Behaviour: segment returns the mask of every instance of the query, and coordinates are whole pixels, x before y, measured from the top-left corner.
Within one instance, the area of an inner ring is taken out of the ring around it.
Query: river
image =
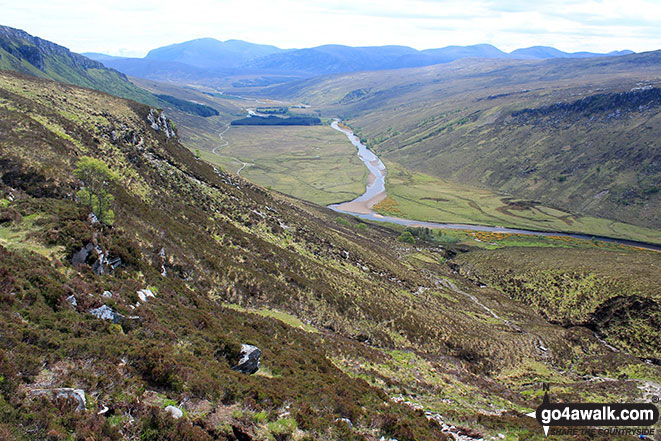
[[[358,156],[368,169],[369,173],[365,194],[345,203],[327,205],[329,208],[337,212],[353,215],[363,219],[381,222],[387,222],[414,227],[426,227],[436,229],[453,229],[473,231],[506,233],[553,237],[569,237],[588,240],[595,240],[643,248],[656,251],[661,251],[661,245],[616,238],[564,232],[558,232],[531,230],[493,226],[428,222],[381,215],[373,211],[372,207],[386,197],[385,180],[387,173],[386,167],[380,159],[364,145],[352,131],[340,125],[340,121],[336,120],[331,124],[332,128],[345,134],[353,145],[357,148]]]

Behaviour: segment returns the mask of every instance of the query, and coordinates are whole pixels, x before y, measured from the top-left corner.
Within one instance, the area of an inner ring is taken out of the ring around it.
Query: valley
[[[263,441],[543,441],[544,428],[528,415],[541,404],[547,383],[553,402],[624,403],[653,401],[661,390],[661,180],[658,134],[661,127],[661,53],[570,53],[537,47],[505,53],[488,44],[420,51],[398,45],[371,48],[330,45],[287,51],[274,46],[206,39],[158,48],[141,60],[105,58],[149,78],[130,77],[21,31],[0,26],[0,338],[0,440]],[[552,427],[551,440],[631,441],[631,435],[557,435]],[[283,118],[306,125],[252,124],[258,117]]]

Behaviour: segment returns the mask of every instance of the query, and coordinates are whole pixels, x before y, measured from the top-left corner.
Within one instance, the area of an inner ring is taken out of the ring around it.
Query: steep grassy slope
[[[24,31],[0,25],[0,69],[11,70],[53,80],[65,82],[80,86],[96,89],[118,96],[128,98],[151,105],[157,105],[158,101],[156,97],[134,85],[120,72],[107,68],[102,64],[85,57],[56,44],[30,35]]]
[[[330,115],[339,115],[347,119],[369,145],[384,157],[409,168],[456,182],[480,186],[538,201],[559,209],[618,220],[652,228],[659,228],[661,170],[658,139],[661,128],[659,92],[661,72],[661,51],[619,57],[577,60],[456,62],[450,65],[385,72],[368,72],[320,78],[273,88],[269,93],[293,97],[323,108]]]
[[[359,439],[445,440],[440,426],[412,408],[413,403],[490,437],[501,433],[510,439],[544,439],[540,426],[522,414],[539,405],[540,381],[550,381],[556,397],[567,400],[631,400],[646,397],[660,371],[625,352],[613,352],[585,328],[554,325],[497,290],[477,286],[440,262],[451,253],[435,245],[407,246],[396,241],[396,233],[347,218],[338,223],[336,213],[255,186],[198,160],[172,136],[170,123],[159,117],[156,131],[147,117],[158,115],[149,107],[76,87],[0,71],[0,275],[0,337],[0,436],[7,439],[234,439]],[[83,154],[101,159],[119,176],[113,185],[115,222],[111,227],[92,222],[73,196],[80,184],[71,173]],[[255,376],[232,371],[241,343],[255,344],[263,351],[262,366]],[[39,391],[56,387],[83,388],[87,398],[86,408],[77,413],[71,403],[50,400]],[[72,264],[72,256],[90,242],[111,261],[121,257],[122,265],[99,272],[95,250],[85,262]],[[126,317],[113,324],[90,315],[89,310],[105,304]],[[171,403],[186,411],[176,422],[162,410]],[[150,289],[156,296],[139,299],[141,289]]]

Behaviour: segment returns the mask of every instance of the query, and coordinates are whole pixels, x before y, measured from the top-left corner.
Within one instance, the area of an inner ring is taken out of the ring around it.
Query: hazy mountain
[[[310,77],[324,74],[420,67],[451,62],[462,58],[501,59],[511,58],[522,59],[573,58],[624,54],[632,51],[612,52],[608,54],[601,54],[582,52],[572,54],[545,47],[534,47],[516,50],[508,54],[489,44],[480,44],[468,46],[451,46],[420,51],[406,46],[386,46],[354,47],[332,44],[309,48],[284,50],[274,46],[254,44],[238,40],[219,41],[211,38],[203,38],[151,50],[144,59],[111,57],[103,54],[89,53],[90,57],[129,75],[156,80],[214,82],[213,78],[235,75],[251,75],[261,78],[256,82],[243,80],[236,84],[266,84],[279,81],[260,77],[261,75]]]
[[[144,59],[183,63],[201,68],[214,69],[220,69],[244,66],[252,60],[284,51],[274,46],[255,44],[239,40],[228,40],[223,42],[210,38],[202,38],[151,50]]]
[[[85,52],[80,54],[82,55],[93,60],[102,62],[102,61],[118,59],[126,58],[127,57],[114,56],[101,53],[91,52]]]
[[[563,58],[584,58],[606,56],[615,56],[631,54],[634,52],[629,50],[614,51],[604,54],[588,52],[582,52],[568,53],[551,47],[543,46],[534,46],[532,47],[517,49],[510,53],[510,58],[529,59],[540,59]]]
[[[398,66],[397,60],[408,55],[415,54],[419,52],[412,48],[403,46],[361,47],[352,47],[340,45],[326,45],[317,47],[295,50],[272,55],[258,59],[248,65],[252,68],[259,70],[276,70],[300,72],[304,72],[315,75],[329,73],[386,69],[393,68]]]
[[[221,75],[229,72],[224,70],[211,70],[202,68],[188,64],[171,61],[155,60],[143,58],[128,58],[105,56],[102,54],[93,54],[91,58],[102,63],[107,67],[117,70],[129,76],[143,78],[153,78],[161,80],[178,80],[197,79],[215,75]]]
[[[31,35],[24,31],[0,25],[0,69],[11,70],[40,77],[69,83],[99,90],[115,95],[132,99],[146,103],[156,104],[157,99],[148,92],[132,84],[123,73],[107,68],[102,64],[79,54],[73,53],[67,48]]]

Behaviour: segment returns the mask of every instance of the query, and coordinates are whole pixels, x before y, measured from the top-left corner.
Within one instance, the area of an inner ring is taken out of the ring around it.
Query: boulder
[[[178,419],[182,417],[184,412],[175,406],[169,405],[165,408],[165,411],[171,415],[174,419]]]
[[[124,316],[116,312],[111,308],[106,305],[101,305],[103,306],[87,311],[91,314],[101,319],[111,321],[114,323],[120,323]]]
[[[67,303],[71,306],[75,308],[77,305],[77,301],[74,295],[70,295],[65,299]]]
[[[248,374],[253,374],[259,370],[261,353],[260,349],[255,346],[246,344],[242,344],[241,351],[241,358],[236,366],[232,367],[233,370]]]
[[[121,323],[126,324],[139,320],[141,318],[138,316],[125,316],[121,314],[116,312],[111,308],[106,305],[102,305],[101,307],[89,310],[88,312],[96,317],[104,320],[111,321],[115,324]]]

